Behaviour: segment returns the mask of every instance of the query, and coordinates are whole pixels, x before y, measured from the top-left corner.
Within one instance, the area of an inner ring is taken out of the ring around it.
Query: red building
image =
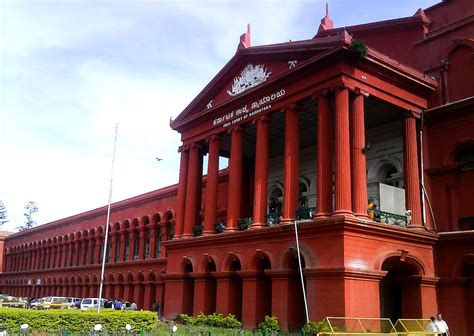
[[[308,40],[261,46],[250,46],[250,32],[243,34],[234,57],[171,124],[182,136],[179,184],[113,204],[105,281],[105,295],[135,300],[141,308],[149,308],[155,299],[168,319],[182,312],[192,314],[218,312],[235,314],[247,328],[255,327],[267,313],[278,316],[283,329],[295,329],[304,323],[304,309],[295,238],[294,221],[298,223],[303,272],[310,319],[317,322],[326,316],[427,318],[441,310],[455,335],[474,333],[474,211],[472,206],[474,183],[474,6],[472,0],[446,0],[409,17],[336,29],[328,16],[322,18],[317,35]],[[16,295],[41,296],[48,295],[97,296],[106,207],[4,237],[1,291]],[[228,168],[218,171],[221,157],[229,158]],[[203,155],[208,155],[207,175],[203,176]],[[368,198],[379,208],[367,212]]]

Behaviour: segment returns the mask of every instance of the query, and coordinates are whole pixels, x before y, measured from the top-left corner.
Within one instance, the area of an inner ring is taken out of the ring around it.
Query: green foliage
[[[110,332],[124,331],[124,326],[128,323],[134,327],[134,331],[143,329],[150,330],[156,326],[156,313],[148,311],[126,311],[102,310],[99,315],[95,310],[82,311],[80,310],[67,310],[63,309],[53,310],[30,310],[9,308],[7,309],[0,309],[0,319],[11,331],[18,330],[21,324],[27,323],[33,332],[42,332],[50,330],[57,330],[66,329],[71,333],[83,334],[93,329],[94,325],[98,323],[102,324],[104,329]]]
[[[327,331],[331,331],[330,327],[327,321],[323,320],[324,321],[316,322],[310,321],[304,326],[304,330],[307,335],[316,335],[320,332]]]
[[[208,326],[222,328],[240,328],[241,324],[234,315],[230,314],[226,316],[220,313],[215,313],[206,316],[202,312],[198,316],[194,317],[190,316],[186,314],[180,314],[178,318],[179,322],[185,325],[200,326]]]
[[[280,329],[280,327],[278,319],[275,315],[270,317],[266,315],[263,322],[261,322],[258,326],[258,328],[266,333],[272,333],[270,334],[277,333]]]
[[[7,215],[7,211],[3,201],[1,199],[0,202],[0,225],[1,227],[4,223],[8,222]]]
[[[353,39],[349,47],[349,50],[353,52],[358,58],[362,58],[366,57],[368,50],[368,49],[364,41]]]

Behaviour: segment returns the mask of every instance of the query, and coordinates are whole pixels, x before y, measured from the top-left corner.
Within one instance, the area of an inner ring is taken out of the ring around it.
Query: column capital
[[[366,91],[358,87],[356,87],[350,91],[352,92],[352,93],[356,95],[361,95],[367,98],[368,97],[371,95]]]
[[[313,100],[317,100],[322,96],[327,96],[329,94],[330,90],[329,88],[326,88],[319,90],[315,92],[311,95],[311,99]]]
[[[231,134],[235,132],[243,132],[243,128],[242,127],[238,125],[239,126],[236,126],[228,130],[228,134]]]
[[[271,121],[271,117],[269,115],[265,114],[263,115],[262,115],[252,120],[252,124],[256,124],[260,122],[269,122]]]
[[[419,119],[420,117],[421,116],[417,113],[413,111],[409,110],[405,110],[403,114],[404,119],[412,119],[410,118]]]
[[[219,141],[221,138],[220,134],[213,134],[211,135],[206,138],[206,142],[210,143],[212,141]]]
[[[183,145],[179,147],[178,148],[178,152],[181,153],[189,150],[189,146],[187,145]]]
[[[281,108],[281,111],[284,112],[293,111],[297,111],[301,110],[301,106],[297,102],[294,102],[290,103]]]

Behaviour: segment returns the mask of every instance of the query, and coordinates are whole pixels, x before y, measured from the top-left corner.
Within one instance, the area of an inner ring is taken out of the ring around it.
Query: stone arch
[[[145,226],[145,227],[149,225],[150,223],[150,217],[149,215],[145,215],[141,217],[139,222],[139,226]]]
[[[218,270],[217,269],[217,264],[218,266],[217,260],[218,260],[216,256],[214,255],[205,254],[201,261],[199,265],[198,271],[201,272],[207,272],[208,266],[209,263],[213,263],[215,267],[214,271]]]
[[[222,271],[235,271],[238,264],[238,270],[242,270],[242,263],[238,254],[231,252],[230,252],[225,259],[221,267]]]
[[[409,254],[404,256],[403,252],[397,251],[391,251],[393,252],[384,253],[378,256],[374,264],[374,269],[378,271],[382,271],[382,266],[384,262],[391,258],[398,258],[402,261],[409,263],[417,269],[418,275],[425,276],[427,275],[427,269],[421,259],[414,255]]]
[[[160,223],[162,219],[166,221],[167,220],[165,215],[164,214],[160,212],[157,212],[152,216],[151,221],[153,223]]]
[[[256,252],[250,261],[250,264],[248,268],[252,270],[259,270],[259,267],[262,267],[262,260],[266,264],[264,265],[263,266],[271,270],[272,266],[272,265],[276,265],[276,262],[274,257],[270,252],[259,249],[257,249]],[[268,260],[268,265],[266,261],[264,261],[264,260]]]
[[[467,150],[471,150],[474,151],[474,138],[469,138],[467,139],[463,139],[457,142],[452,148],[446,155],[444,160],[446,165],[452,165],[459,164],[459,157],[463,152]]]
[[[290,270],[294,269],[294,259],[297,259],[297,252],[296,248],[292,247],[291,246],[283,256],[282,261],[282,268]],[[302,265],[303,270],[305,267],[306,269],[308,257],[305,256],[307,252],[305,252],[300,249],[300,253]]]
[[[181,272],[184,274],[191,273],[189,272],[194,272],[195,270],[196,269],[194,264],[192,258],[186,257],[184,257],[182,262],[181,263]]]
[[[172,209],[168,209],[164,214],[164,220],[169,221],[173,220],[175,217],[175,211]]]
[[[272,213],[281,213],[282,211],[283,202],[284,190],[282,183],[278,182],[276,182],[269,188],[267,198],[267,203],[269,206],[268,212]]]
[[[472,254],[466,254],[460,259],[452,266],[451,276],[454,278],[462,277],[464,276],[463,272],[466,265],[474,265],[474,253]]]
[[[124,220],[120,223],[120,231],[125,231],[129,229],[130,225],[130,223],[128,219]]]
[[[112,224],[111,231],[109,232],[113,233],[118,232],[120,229],[120,222],[115,222]]]
[[[133,229],[137,228],[139,225],[139,219],[137,218],[133,218],[131,223],[130,224],[130,228]]]

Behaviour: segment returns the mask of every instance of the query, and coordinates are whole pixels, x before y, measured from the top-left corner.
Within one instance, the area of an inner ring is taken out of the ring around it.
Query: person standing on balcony
[[[435,322],[438,328],[438,331],[442,333],[443,336],[449,336],[449,328],[447,324],[442,318],[442,317],[441,313],[438,313],[437,318],[437,319]]]
[[[373,198],[369,198],[368,201],[367,212],[370,219],[374,220],[375,215],[375,211],[376,205],[374,202]]]

